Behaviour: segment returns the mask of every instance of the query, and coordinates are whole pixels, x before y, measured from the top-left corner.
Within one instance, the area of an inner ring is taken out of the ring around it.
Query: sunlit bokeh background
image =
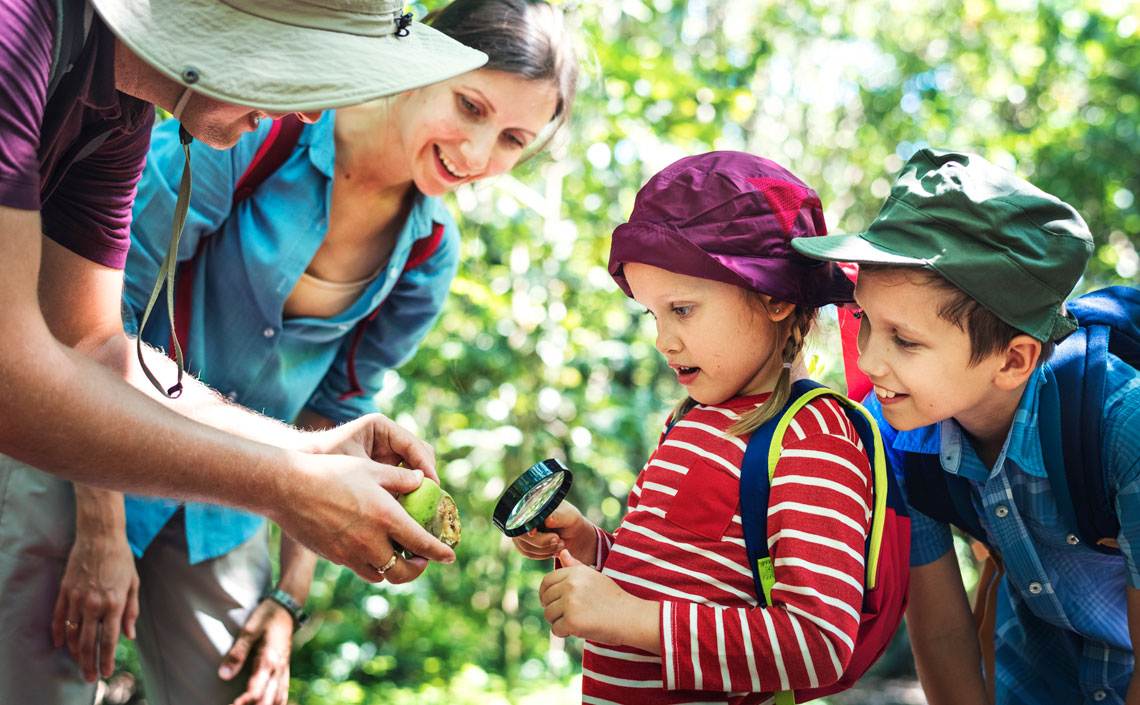
[[[435,445],[441,477],[459,504],[465,529],[455,565],[435,567],[407,586],[369,585],[343,569],[321,563],[308,607],[314,618],[299,634],[292,664],[292,702],[303,703],[433,704],[578,702],[581,641],[552,639],[535,591],[549,564],[524,560],[494,528],[488,517],[506,482],[538,460],[558,456],[576,471],[570,500],[607,530],[617,527],[634,479],[651,450],[679,389],[653,347],[652,321],[618,291],[605,269],[609,234],[630,212],[638,188],[648,177],[681,156],[717,149],[743,150],[778,161],[820,192],[831,232],[859,231],[872,220],[904,160],[926,145],[977,151],[1078,207],[1094,232],[1097,247],[1080,291],[1115,283],[1138,283],[1140,236],[1140,3],[1128,0],[692,0],[616,0],[562,4],[580,37],[585,76],[570,132],[513,175],[460,190],[448,199],[464,234],[463,264],[444,313],[413,362],[389,374],[380,397],[382,409]],[[921,703],[903,634],[862,689],[830,699],[832,703]],[[813,350],[822,379],[843,387],[832,314],[826,312]],[[124,672],[105,689],[108,703],[141,698],[132,685],[130,649],[120,650]],[[959,546],[968,585],[975,580],[967,547]],[[420,16],[439,2],[413,5]]]

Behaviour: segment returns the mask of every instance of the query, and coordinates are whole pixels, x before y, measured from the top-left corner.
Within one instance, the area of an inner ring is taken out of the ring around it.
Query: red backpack
[[[293,152],[305,126],[294,113],[274,121],[269,133],[246,170],[236,183],[231,210],[255,192],[257,188],[285,162]],[[182,350],[187,350],[190,320],[192,315],[194,270],[196,261],[207,241],[204,237],[192,258],[180,264],[176,279],[174,299],[174,326],[168,351],[170,358],[175,359],[176,341]],[[355,328],[346,363],[350,388],[339,396],[340,401],[365,393],[357,379],[355,364],[355,353],[368,324],[375,319],[384,302],[382,301],[369,315],[360,321]],[[402,274],[416,268],[432,256],[441,242],[444,232],[443,224],[434,223],[431,236],[415,241]]]
[[[861,405],[834,391],[810,380],[801,380],[793,383],[790,398],[781,413],[756,430],[749,439],[741,468],[741,517],[749,560],[760,605],[771,604],[771,589],[775,579],[767,544],[766,520],[771,478],[775,469],[784,432],[794,416],[802,407],[817,397],[828,395],[838,401],[858,433],[871,461],[874,503],[871,528],[866,543],[865,557],[866,575],[859,628],[852,654],[845,671],[836,683],[809,690],[783,691],[776,694],[775,705],[785,705],[812,700],[849,689],[881,656],[896,632],[906,609],[909,578],[910,520],[887,458],[881,435],[872,417]]]

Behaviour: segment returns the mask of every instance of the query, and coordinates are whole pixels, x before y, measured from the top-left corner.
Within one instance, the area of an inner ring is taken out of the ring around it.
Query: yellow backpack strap
[[[769,483],[773,479],[781,448],[783,436],[796,413],[814,399],[824,396],[831,396],[840,403],[860,413],[867,421],[873,437],[873,468],[873,500],[872,521],[866,560],[866,589],[874,589],[876,585],[876,576],[885,522],[888,482],[885,450],[880,431],[871,414],[859,403],[829,388],[817,387],[806,392],[793,402],[777,424],[768,453],[768,465]]]

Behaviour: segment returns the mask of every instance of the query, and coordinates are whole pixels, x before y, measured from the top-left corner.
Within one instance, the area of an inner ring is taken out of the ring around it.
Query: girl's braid
[[[775,387],[768,400],[756,409],[746,413],[727,431],[727,435],[740,436],[754,431],[779,413],[790,398],[792,370],[804,347],[807,336],[813,325],[817,309],[795,304],[791,317],[789,334],[781,355],[784,365],[781,369]]]

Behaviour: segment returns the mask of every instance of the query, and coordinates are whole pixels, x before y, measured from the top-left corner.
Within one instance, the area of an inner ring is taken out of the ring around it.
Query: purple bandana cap
[[[651,178],[638,194],[629,221],[617,227],[613,233],[608,270],[627,296],[633,297],[621,266],[628,262],[643,263],[676,273],[727,283],[796,304],[813,307],[853,301],[853,285],[835,263],[809,259],[792,249],[791,238],[827,235],[820,199],[816,192],[785,169],[770,160],[739,152],[719,151],[681,159]]]

